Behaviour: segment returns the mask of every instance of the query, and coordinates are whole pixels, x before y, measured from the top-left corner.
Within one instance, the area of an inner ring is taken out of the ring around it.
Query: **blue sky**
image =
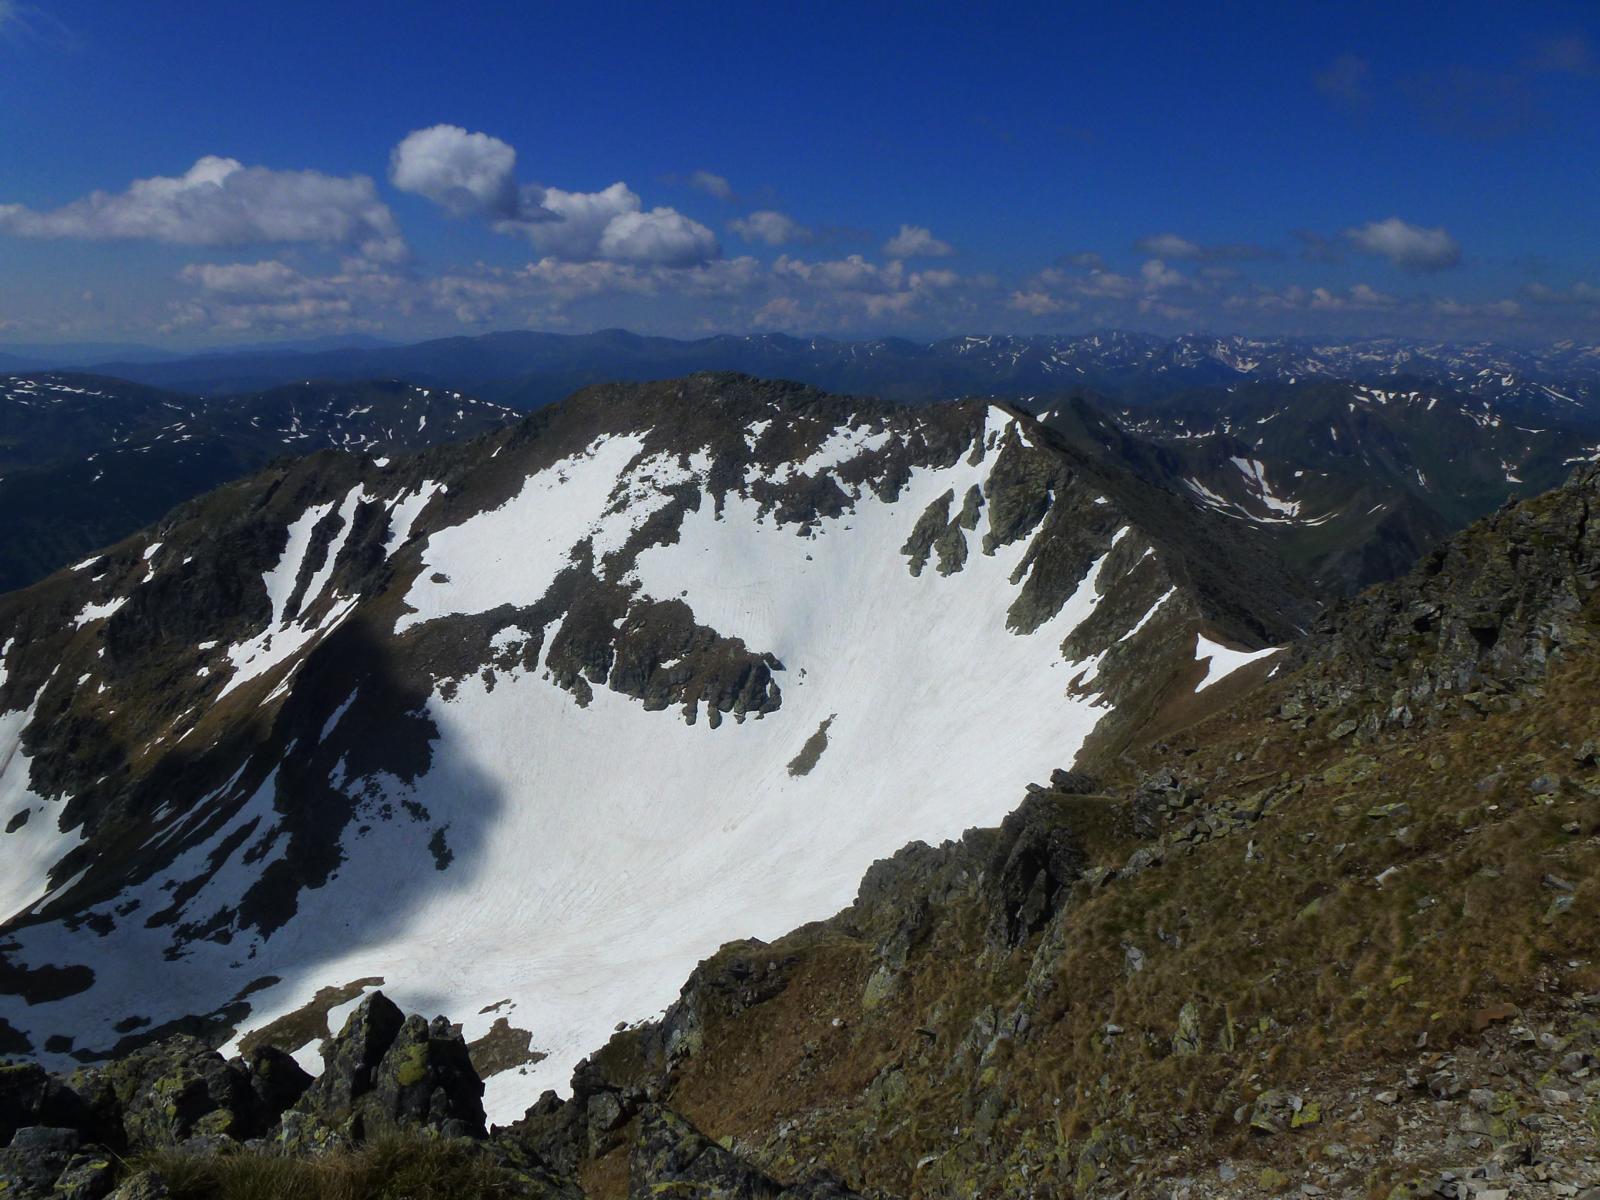
[[[428,2],[195,6],[170,0],[0,0],[0,342],[109,338],[189,346],[357,332],[395,338],[525,327],[578,330],[617,325],[670,334],[774,330],[847,336],[1079,330],[1089,327],[1532,339],[1599,336],[1600,23],[1593,4],[1275,4],[959,5],[514,5]]]

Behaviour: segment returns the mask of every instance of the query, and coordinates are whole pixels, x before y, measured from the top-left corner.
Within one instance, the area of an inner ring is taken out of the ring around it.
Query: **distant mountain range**
[[[1378,385],[1315,378],[1294,387],[1263,382],[1189,391],[1160,406],[1105,405],[1103,413],[1081,399],[1034,404],[1044,422],[1080,444],[1093,444],[1140,475],[1244,525],[1327,594],[1344,594],[1403,573],[1432,545],[1511,499],[1537,494],[1560,484],[1578,464],[1600,458],[1600,435],[1581,412],[1533,419],[1516,405],[1416,379]]]
[[[963,394],[1005,399],[1059,427],[1064,436],[1194,503],[1242,523],[1292,568],[1327,593],[1341,594],[1400,573],[1440,539],[1512,499],[1553,488],[1578,463],[1600,456],[1600,352],[1592,345],[1564,344],[1536,351],[1389,340],[1327,343],[1230,337],[1157,338],[1120,332],[1069,338],[961,338],[926,344],[895,340],[850,343],[770,335],[681,341],[613,331],[586,335],[508,333],[395,346],[242,353],[105,367],[138,382],[71,374],[16,375],[0,382],[0,509],[12,532],[0,554],[0,590],[23,585],[139,528],[181,501],[259,468],[275,456],[337,446],[382,454],[471,437],[599,380],[647,380],[715,368],[921,404]]]
[[[0,372],[80,369],[100,362],[145,363],[172,362],[196,357],[199,352],[165,349],[137,343],[69,342],[65,343],[11,343],[0,345]],[[375,348],[395,344],[368,335],[356,334],[289,339],[267,343],[245,343],[214,347],[204,351],[204,355],[266,354],[288,354],[358,348]]]
[[[152,522],[180,502],[256,470],[275,459],[334,447],[377,454],[398,453],[471,437],[513,420],[512,410],[454,392],[394,382],[291,385],[255,394],[210,400],[95,376],[47,374],[0,378],[0,520],[7,532],[0,544],[0,591],[21,587]]]
[[[1389,338],[1344,340],[1192,335],[1168,338],[1120,331],[1064,336],[950,338],[928,343],[896,339],[842,341],[781,335],[723,336],[684,341],[613,330],[578,335],[515,331],[397,345],[314,350],[258,349],[160,361],[106,360],[94,367],[101,374],[198,394],[253,391],[290,382],[395,377],[426,385],[458,388],[520,409],[537,409],[589,383],[673,378],[700,371],[734,371],[900,401],[925,401],[973,395],[1016,397],[1090,389],[1129,403],[1160,403],[1195,388],[1222,388],[1255,382],[1297,386],[1314,379],[1341,379],[1377,384],[1407,378],[1426,380],[1542,417],[1600,421],[1600,343],[1564,342],[1530,350],[1485,343],[1457,344]]]

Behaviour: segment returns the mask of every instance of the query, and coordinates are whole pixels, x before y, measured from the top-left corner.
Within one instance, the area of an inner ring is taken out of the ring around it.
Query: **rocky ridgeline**
[[[481,1083],[459,1029],[442,1017],[406,1016],[379,991],[362,1000],[338,1035],[323,1043],[323,1072],[314,1078],[282,1050],[258,1045],[247,1058],[226,1059],[199,1040],[184,1035],[147,1046],[126,1057],[60,1078],[27,1061],[0,1064],[0,1194],[7,1200],[159,1200],[172,1194],[158,1164],[163,1155],[197,1159],[236,1156],[307,1159],[353,1151],[382,1138],[419,1138],[446,1142],[494,1176],[494,1195],[542,1200],[578,1200],[584,1195],[573,1174],[574,1161],[550,1163],[519,1128],[486,1130]],[[767,1196],[797,1200],[846,1200],[855,1194],[825,1175],[788,1189],[704,1136],[680,1115],[657,1105],[634,1105],[628,1112],[634,1137],[630,1195]],[[552,1095],[543,1107],[560,1107]]]
[[[1593,646],[1582,616],[1600,581],[1600,525],[1590,518],[1600,499],[1600,467],[1579,468],[1563,486],[1530,501],[1508,506],[1427,555],[1402,581],[1366,592],[1329,613],[1315,635],[1295,648],[1296,664],[1311,664],[1298,691],[1286,705],[1282,716],[1309,727],[1317,711],[1342,712],[1334,720],[1351,722],[1337,736],[1374,737],[1380,730],[1442,720],[1464,709],[1481,714],[1526,702],[1553,662]]]

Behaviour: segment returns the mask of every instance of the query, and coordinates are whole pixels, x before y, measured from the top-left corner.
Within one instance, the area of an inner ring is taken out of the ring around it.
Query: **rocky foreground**
[[[459,1031],[442,1017],[406,1016],[380,992],[367,996],[323,1049],[324,1070],[314,1078],[283,1052],[266,1045],[230,1061],[190,1036],[168,1039],[106,1066],[56,1077],[29,1063],[0,1067],[0,1168],[0,1195],[9,1200],[134,1200],[224,1194],[253,1173],[270,1178],[283,1161],[337,1161],[378,1145],[397,1158],[431,1156],[438,1195],[576,1200],[584,1194],[571,1172],[545,1160],[520,1129],[485,1130],[481,1083]],[[786,1196],[801,1200],[843,1200],[856,1194],[824,1174],[787,1188],[707,1138],[669,1107],[631,1104],[627,1113],[633,1126],[630,1195]],[[600,1105],[589,1118],[597,1135],[610,1132]],[[610,1115],[620,1125],[619,1106]]]

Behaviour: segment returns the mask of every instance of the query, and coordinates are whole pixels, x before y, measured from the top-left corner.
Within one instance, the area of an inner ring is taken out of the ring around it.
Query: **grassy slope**
[[[1334,736],[1361,703],[1287,722],[1278,713],[1318,665],[1267,684],[1236,706],[1110,767],[1101,794],[1050,801],[1093,864],[1121,868],[1139,845],[1162,847],[1165,863],[1101,883],[1082,880],[1045,930],[1013,948],[994,938],[994,901],[983,885],[987,833],[943,852],[945,874],[913,873],[888,916],[870,904],[761,948],[728,951],[788,972],[788,985],[765,1003],[708,1010],[702,1050],[678,1066],[669,1101],[708,1132],[753,1152],[778,1175],[792,1175],[815,1159],[873,1186],[909,1195],[1061,1194],[1147,1178],[1204,1168],[1224,1156],[1291,1173],[1340,1146],[1386,1145],[1382,1115],[1359,1100],[1358,1083],[1484,1039],[1510,1004],[1535,1018],[1564,998],[1600,990],[1600,769],[1576,761],[1575,751],[1600,729],[1592,704],[1600,692],[1600,613],[1591,597],[1549,677],[1459,705],[1430,727]],[[1204,791],[1199,802],[1160,821],[1159,841],[1138,836],[1134,782],[1159,766],[1172,766]],[[1318,1106],[1317,1122],[1275,1137],[1256,1136],[1235,1114],[1270,1088],[1290,1089]],[[1345,1171],[1346,1194],[1387,1195],[1391,1184],[1428,1163],[1427,1147]],[[907,912],[926,902],[901,970],[873,983]],[[614,1195],[619,1166],[605,1155],[584,1169],[593,1195]],[[634,1071],[624,1034],[598,1060],[615,1077]],[[1210,813],[1219,833],[1198,842],[1186,831]],[[1553,774],[1556,790],[1539,795],[1533,781]]]

